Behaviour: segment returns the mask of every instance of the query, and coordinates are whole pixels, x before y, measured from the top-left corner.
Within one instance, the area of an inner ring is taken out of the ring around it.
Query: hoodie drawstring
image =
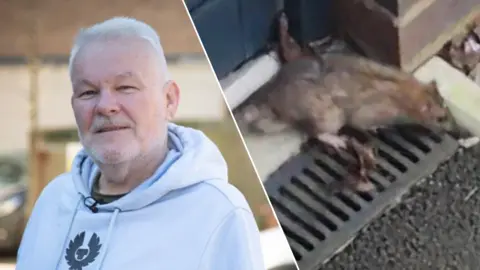
[[[100,270],[103,264],[110,242],[113,229],[118,215],[121,209],[117,208],[114,211],[110,220],[108,228],[106,241],[104,245],[105,249],[102,253],[98,265],[97,269]],[[63,258],[64,251],[68,242],[69,237],[73,226],[76,215],[78,211],[79,205],[85,200],[82,195],[77,203],[74,211],[70,220],[69,226],[67,231],[60,255],[56,265],[55,269],[59,269],[59,267]]]
[[[77,203],[74,211],[70,220],[69,227],[66,235],[64,241],[61,251],[59,252],[60,254],[57,264],[55,269],[59,269],[60,264],[62,260],[64,252],[63,252],[66,248],[66,247],[73,224],[80,204],[83,200],[81,196]]]
[[[117,217],[120,211],[120,209],[116,208],[113,213],[111,220],[110,220],[108,229],[107,236],[105,244],[105,249],[101,256],[97,269],[100,270],[104,260],[106,256],[110,241],[112,233],[116,220]]]

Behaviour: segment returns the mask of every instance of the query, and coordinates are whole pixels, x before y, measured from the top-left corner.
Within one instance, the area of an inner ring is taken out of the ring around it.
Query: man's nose
[[[114,93],[108,90],[101,90],[100,93],[98,101],[96,108],[97,113],[107,116],[113,115],[119,112],[120,108],[120,107]]]

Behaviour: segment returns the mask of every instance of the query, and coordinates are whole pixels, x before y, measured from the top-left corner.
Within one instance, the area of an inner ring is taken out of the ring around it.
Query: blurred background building
[[[135,0],[86,0],[82,1],[62,0],[41,0],[0,1],[0,125],[2,129],[0,144],[0,230],[0,247],[14,247],[23,231],[23,223],[40,191],[52,178],[68,169],[72,158],[79,146],[73,114],[70,105],[71,88],[67,68],[69,52],[75,35],[79,29],[115,16],[132,16],[152,25],[159,32],[172,75],[181,88],[181,101],[176,122],[201,129],[217,144],[224,155],[229,166],[230,181],[244,193],[256,215],[260,229],[275,225],[271,215],[268,223],[260,207],[266,204],[267,200],[225,104],[219,87],[183,5],[181,0]]]

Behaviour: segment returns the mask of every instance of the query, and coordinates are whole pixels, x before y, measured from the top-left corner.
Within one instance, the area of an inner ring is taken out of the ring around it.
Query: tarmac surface
[[[366,270],[387,269],[391,270],[418,269],[442,269],[463,270],[480,269],[480,144],[467,149],[459,149],[451,159],[439,167],[435,173],[411,189],[402,202],[385,214],[375,220],[354,239],[351,244],[319,269],[326,270]]]

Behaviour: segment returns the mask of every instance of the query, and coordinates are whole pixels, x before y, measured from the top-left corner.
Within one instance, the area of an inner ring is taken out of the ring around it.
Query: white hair
[[[147,41],[151,44],[158,56],[163,75],[166,81],[170,80],[170,74],[169,74],[166,60],[159,36],[155,30],[149,25],[133,18],[125,17],[115,17],[96,24],[88,28],[81,29],[76,38],[70,54],[69,63],[69,74],[71,75],[73,62],[77,54],[82,47],[92,41],[104,38],[104,39],[121,37],[143,39]]]

